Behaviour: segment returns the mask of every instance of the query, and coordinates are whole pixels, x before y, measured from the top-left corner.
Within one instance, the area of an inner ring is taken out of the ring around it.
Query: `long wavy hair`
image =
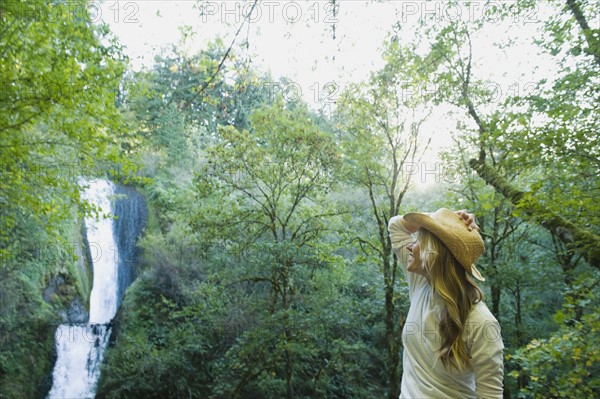
[[[470,363],[471,357],[462,338],[462,334],[465,327],[467,318],[473,306],[483,300],[483,293],[445,245],[433,234],[426,229],[422,228],[417,231],[417,239],[419,243],[421,261],[427,272],[427,277],[434,293],[439,295],[444,301],[446,306],[441,310],[440,316],[439,331],[441,339],[441,345],[438,355],[446,368],[455,368],[459,370],[465,369]]]

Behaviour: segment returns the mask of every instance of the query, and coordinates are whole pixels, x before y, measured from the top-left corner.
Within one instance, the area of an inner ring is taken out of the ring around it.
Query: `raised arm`
[[[408,259],[408,253],[407,246],[414,241],[412,234],[418,230],[418,226],[413,225],[408,222],[401,216],[396,216],[391,218],[388,225],[388,229],[392,245],[392,249],[398,260],[404,272],[409,288],[409,297],[412,298],[412,294],[415,287],[425,278],[417,274],[408,272],[406,268]]]
[[[404,220],[402,216],[395,216],[390,219],[388,225],[388,230],[391,241],[393,251],[401,262],[406,263],[406,246],[413,242],[413,237],[410,236],[418,230],[418,226],[411,224],[405,220]]]

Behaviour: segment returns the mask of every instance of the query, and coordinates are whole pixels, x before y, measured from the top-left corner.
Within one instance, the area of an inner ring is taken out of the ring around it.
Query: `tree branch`
[[[209,86],[219,73],[224,63],[228,57],[238,36],[242,29],[246,21],[250,19],[253,12],[259,0],[255,0],[251,8],[247,17],[240,25],[236,32],[232,41],[218,65],[216,70],[196,94],[181,107],[180,112],[184,111],[188,107],[189,107],[194,100],[205,91],[208,86]]]
[[[599,67],[600,65],[600,44],[595,36],[593,31],[588,24],[579,4],[574,0],[566,0],[567,6],[574,16],[580,27],[588,44],[588,48],[583,50],[588,54],[593,56]]]
[[[364,248],[363,245],[367,245],[373,249],[379,256],[383,256],[383,255],[382,251],[371,243],[359,237],[357,237],[350,241],[351,242],[358,241],[360,245],[361,249],[365,255],[369,255],[368,254]]]
[[[587,229],[578,226],[561,216],[554,213],[542,205],[534,198],[525,198],[525,192],[515,187],[495,170],[484,162],[472,158],[469,162],[470,166],[475,170],[484,181],[492,186],[516,206],[520,208],[529,216],[538,223],[560,239],[568,248],[572,248],[583,254],[590,265],[600,269],[600,237]]]

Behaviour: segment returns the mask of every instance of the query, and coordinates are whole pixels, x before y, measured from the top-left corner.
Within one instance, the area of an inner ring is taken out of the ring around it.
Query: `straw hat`
[[[483,240],[478,231],[474,230],[470,231],[461,217],[454,212],[445,208],[442,208],[433,213],[407,213],[402,217],[408,222],[428,230],[440,239],[464,268],[469,273],[475,278],[481,281],[485,280],[474,264],[479,257],[483,254],[485,248]]]

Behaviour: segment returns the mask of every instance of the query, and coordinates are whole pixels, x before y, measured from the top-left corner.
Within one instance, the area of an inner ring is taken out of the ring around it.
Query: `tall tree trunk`
[[[501,290],[500,286],[497,284],[493,284],[491,287],[492,312],[497,319],[498,319],[500,315],[500,308]]]
[[[501,287],[494,278],[493,282],[494,281],[490,288],[491,289],[492,311],[493,315],[498,319],[500,319],[500,307],[501,291]],[[493,222],[494,231],[493,238],[490,250],[490,267],[491,273],[495,276],[497,276],[496,253],[497,249],[496,245],[497,233],[498,226],[497,225],[497,215],[494,215],[494,224]],[[497,207],[496,210],[497,213]]]
[[[292,381],[293,373],[293,360],[290,351],[286,348],[285,352],[286,366],[285,372],[286,376],[286,399],[293,399],[293,385]],[[286,340],[290,341],[289,329],[286,329],[285,333],[286,335]]]
[[[394,292],[394,286],[395,278],[393,271],[391,256],[391,248],[385,246],[383,254],[383,262],[385,285],[385,316],[386,338],[386,343],[388,355],[389,368],[388,372],[389,380],[389,384],[388,399],[398,399],[400,392],[399,367],[399,347],[398,343],[401,332],[396,330],[395,315]]]
[[[515,291],[516,310],[515,317],[516,336],[517,340],[517,344],[519,347],[523,345],[522,326],[522,300],[521,295],[520,284],[518,284]]]
[[[291,303],[292,299],[289,284],[289,277],[290,263],[288,259],[284,263],[284,270],[282,274],[283,279],[282,296],[282,304],[284,311],[284,327],[285,347],[284,351],[285,355],[285,367],[286,389],[286,399],[293,399],[293,356],[289,349],[289,344],[293,339],[289,319],[289,310],[291,307]]]

